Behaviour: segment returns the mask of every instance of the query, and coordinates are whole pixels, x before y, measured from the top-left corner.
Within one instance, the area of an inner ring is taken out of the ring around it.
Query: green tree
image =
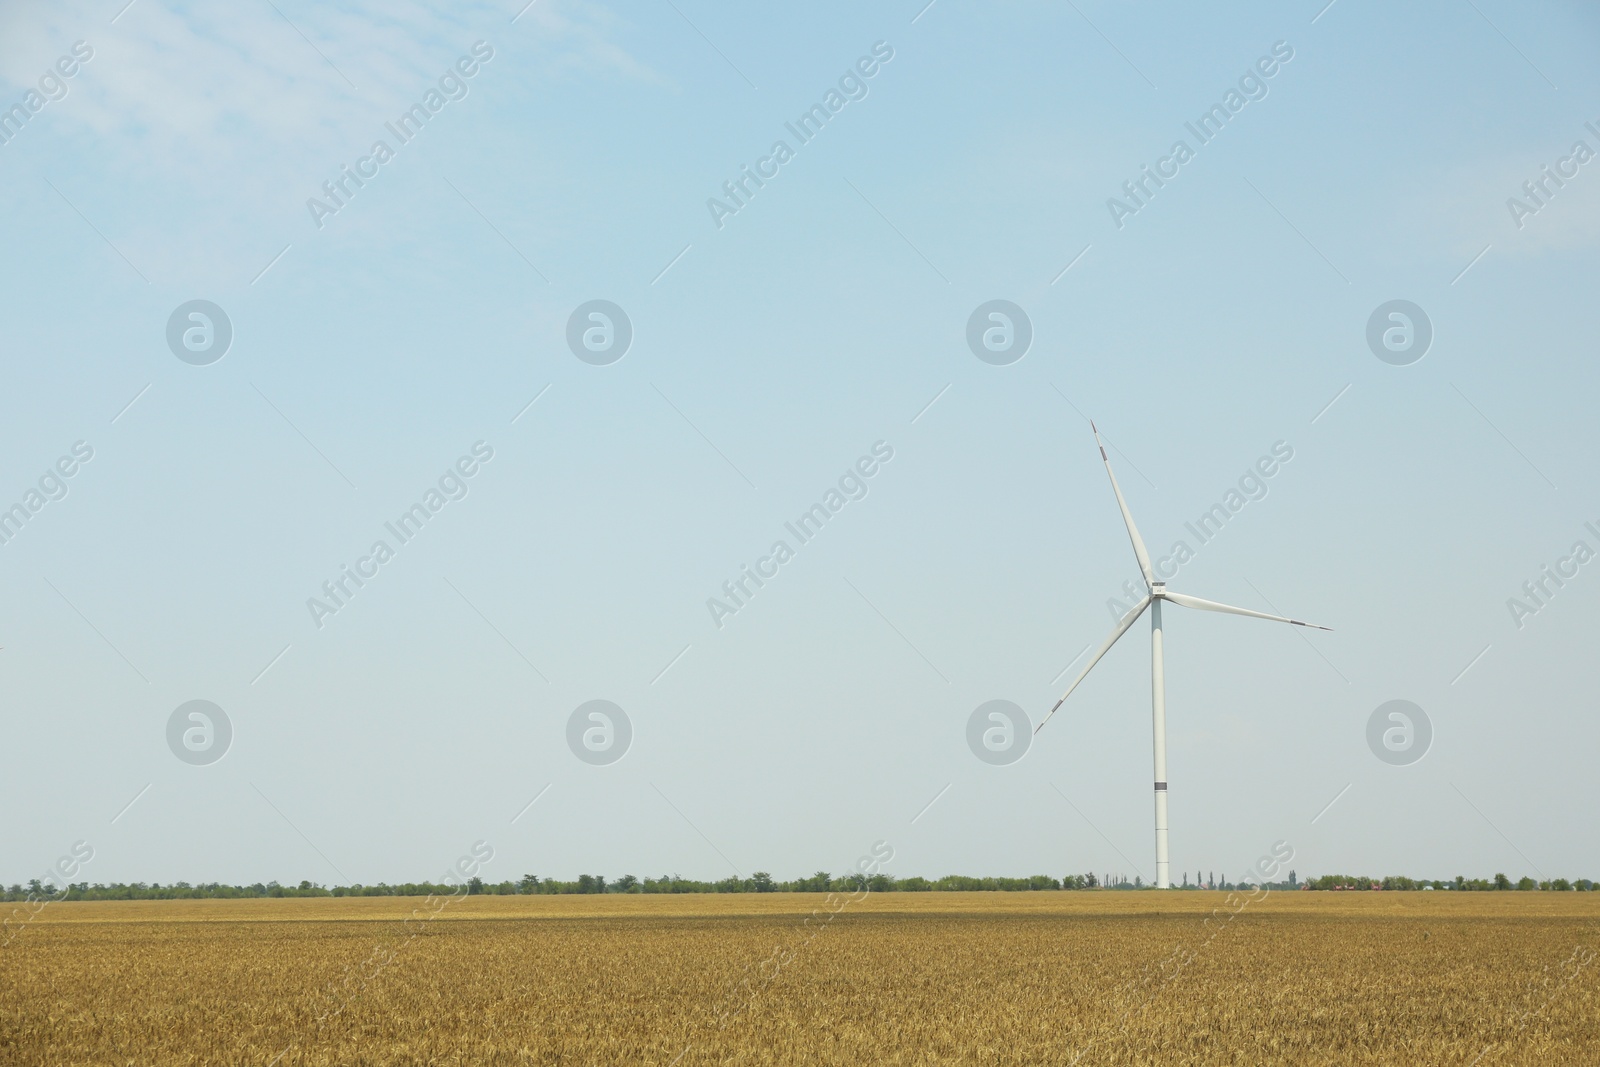
[[[831,884],[831,876],[829,872],[819,871],[807,879],[801,879],[796,882],[796,890],[803,892],[827,892]]]

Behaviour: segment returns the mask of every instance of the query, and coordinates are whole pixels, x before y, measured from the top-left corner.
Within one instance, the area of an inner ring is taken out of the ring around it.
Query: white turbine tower
[[[1163,582],[1156,579],[1148,554],[1135,525],[1111,468],[1104,446],[1092,421],[1091,425],[1148,592],[1116,625],[1035,732],[1042,728],[1118,639],[1127,632],[1148,607],[1151,612],[1154,788],[1156,864],[1156,888],[1169,889],[1168,817],[1164,686],[1162,607],[1164,601],[1188,608],[1233,614],[1325,630],[1330,628],[1168,591]]]

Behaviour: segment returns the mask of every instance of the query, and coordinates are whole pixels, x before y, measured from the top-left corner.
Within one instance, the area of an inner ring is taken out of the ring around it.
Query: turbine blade
[[[1035,735],[1084,679],[1090,671],[1109,650],[1129,629],[1151,603],[1151,597],[1146,596],[1119,621],[1105,641],[1094,654],[1080,673],[1073,681],[1061,698],[1035,729]]]
[[[1169,591],[1165,594],[1165,598],[1181,606],[1202,610],[1233,614],[1319,629],[1331,632],[1331,628],[1284,617],[1223,604]]]
[[[1091,428],[1093,432],[1109,477],[1139,565],[1148,588],[1154,585],[1155,579],[1149,557],[1144,544],[1138,532],[1111,468],[1105,447],[1099,436],[1096,428],[1091,419]]]

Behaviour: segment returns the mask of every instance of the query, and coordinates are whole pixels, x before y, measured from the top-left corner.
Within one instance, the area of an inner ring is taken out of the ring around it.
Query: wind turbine
[[[1168,819],[1162,608],[1163,601],[1199,610],[1227,613],[1326,630],[1331,628],[1168,591],[1164,582],[1157,580],[1144,544],[1138,532],[1111,468],[1104,445],[1092,421],[1091,426],[1148,592],[1117,624],[1050,712],[1035,730],[1037,734],[1105,654],[1132,626],[1148,607],[1151,612],[1152,685],[1156,868],[1156,888],[1169,889]]]

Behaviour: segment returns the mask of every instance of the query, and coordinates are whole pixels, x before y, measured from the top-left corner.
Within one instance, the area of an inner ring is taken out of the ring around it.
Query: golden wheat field
[[[1600,897],[1574,893],[1274,893],[1258,901],[1196,892],[891,893],[858,898],[799,895],[465,897],[432,913],[418,897],[50,904],[0,952],[0,1063],[8,1065],[310,1065],[878,1064],[1600,1064]]]

